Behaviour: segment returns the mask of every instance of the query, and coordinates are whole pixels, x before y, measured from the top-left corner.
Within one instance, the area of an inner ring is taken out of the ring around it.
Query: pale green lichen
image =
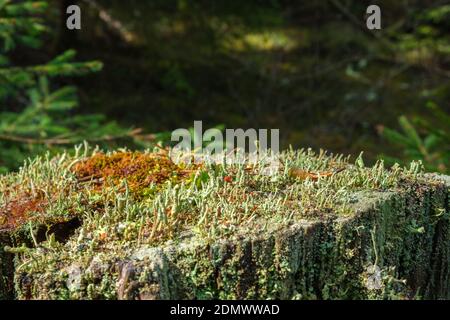
[[[22,196],[42,201],[46,205],[24,215],[30,223],[23,223],[8,231],[9,246],[26,246],[15,258],[16,294],[21,299],[134,299],[138,298],[229,299],[292,299],[410,298],[418,296],[440,298],[449,296],[449,185],[437,177],[423,174],[419,163],[414,163],[408,168],[385,168],[381,161],[371,168],[365,168],[361,156],[351,165],[348,158],[306,151],[284,151],[280,156],[281,169],[274,175],[264,175],[264,166],[205,164],[188,168],[171,164],[168,158],[163,161],[175,174],[165,171],[162,179],[144,185],[141,180],[161,172],[151,159],[154,153],[143,156],[125,151],[100,155],[96,149],[93,154],[87,147],[77,149],[73,155],[65,154],[55,158],[38,158],[28,163],[17,173],[0,177],[0,208],[5,208]],[[122,177],[115,172],[110,180],[103,169],[111,158],[127,159],[122,168],[126,174]],[[331,172],[336,168],[345,169],[339,173],[304,179],[290,175],[292,168],[308,173]],[[103,165],[80,175],[80,167],[91,159],[100,159]],[[141,170],[130,171],[134,159],[145,160],[148,165],[148,175]],[[75,219],[79,222],[71,230],[63,229]],[[145,192],[153,184],[155,192]],[[166,157],[160,150],[157,157]]]

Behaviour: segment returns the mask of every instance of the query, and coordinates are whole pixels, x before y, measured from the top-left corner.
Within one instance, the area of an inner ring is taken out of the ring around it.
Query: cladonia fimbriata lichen
[[[420,162],[405,168],[396,165],[387,169],[381,160],[371,168],[365,167],[361,156],[352,162],[346,157],[308,150],[286,151],[278,155],[281,165],[276,175],[264,175],[264,164],[174,164],[165,150],[134,152],[123,150],[107,153],[85,146],[59,156],[37,158],[26,163],[18,172],[0,177],[0,225],[1,261],[0,298],[41,299],[275,299],[449,298],[450,229],[449,224],[449,180],[445,177],[423,174]]]

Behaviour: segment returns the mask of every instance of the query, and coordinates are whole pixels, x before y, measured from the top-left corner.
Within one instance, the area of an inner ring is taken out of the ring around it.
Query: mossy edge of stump
[[[16,297],[20,299],[264,299],[369,299],[408,298],[443,299],[450,298],[450,255],[449,196],[450,178],[441,176],[439,180],[445,183],[412,186],[402,193],[383,192],[364,195],[363,199],[355,205],[355,214],[347,218],[332,218],[322,221],[300,221],[288,226],[257,235],[238,234],[232,239],[208,243],[194,238],[188,239],[180,244],[154,247],[125,248],[122,257],[94,256],[86,269],[75,261],[61,261],[61,269],[59,273],[45,272],[28,274],[16,270],[15,279]]]

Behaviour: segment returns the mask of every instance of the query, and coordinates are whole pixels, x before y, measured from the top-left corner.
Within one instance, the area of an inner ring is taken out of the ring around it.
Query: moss
[[[43,212],[46,200],[41,199],[37,198],[27,198],[25,195],[20,197],[12,200],[6,205],[2,207],[2,214],[0,222],[0,225],[3,230],[13,230],[26,223],[31,220],[29,214],[32,212],[42,213]]]
[[[361,158],[353,165],[343,158],[309,151],[287,152],[280,155],[282,166],[275,176],[264,176],[262,163],[252,167],[209,165],[187,167],[173,164],[167,155],[123,151],[108,153],[83,154],[36,161],[18,173],[0,178],[0,188],[5,191],[0,197],[0,207],[21,195],[40,196],[46,203],[42,212],[28,212],[26,221],[9,232],[2,244],[15,247],[2,255],[2,273],[8,280],[0,285],[2,297],[11,294],[12,272],[15,268],[15,294],[21,299],[337,299],[449,298],[449,183],[440,177],[424,175],[416,163],[409,168],[385,168],[382,162],[371,168],[364,168]],[[336,168],[345,168],[337,174],[292,177],[292,168],[308,172],[331,172]],[[151,197],[141,192],[153,184],[159,187]],[[11,261],[12,252],[16,253],[14,265]]]
[[[123,180],[126,180],[130,191],[138,197],[143,197],[153,194],[158,190],[157,186],[169,181],[176,183],[190,176],[198,167],[193,165],[189,168],[177,165],[171,160],[165,152],[159,153],[149,153],[131,152],[118,152],[111,154],[98,153],[89,158],[78,163],[73,166],[73,170],[79,182],[88,181],[94,182],[94,187],[100,189],[106,186],[122,187]]]

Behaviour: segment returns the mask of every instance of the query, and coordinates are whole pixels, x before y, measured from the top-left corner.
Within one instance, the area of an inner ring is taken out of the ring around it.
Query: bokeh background
[[[17,169],[27,157],[49,151],[56,152],[86,140],[107,148],[122,146],[139,149],[149,147],[157,143],[168,144],[173,129],[193,127],[193,120],[202,120],[205,127],[234,128],[280,128],[282,147],[325,149],[331,152],[357,155],[363,150],[368,164],[382,158],[389,163],[421,159],[428,171],[450,172],[450,2],[437,0],[371,1],[349,0],[239,0],[110,0],[46,1],[0,1],[0,38],[3,43],[0,52],[0,167],[3,172]],[[382,31],[369,31],[366,27],[366,7],[375,3],[382,8]],[[66,27],[66,7],[75,3],[82,9],[82,31],[69,31]]]

